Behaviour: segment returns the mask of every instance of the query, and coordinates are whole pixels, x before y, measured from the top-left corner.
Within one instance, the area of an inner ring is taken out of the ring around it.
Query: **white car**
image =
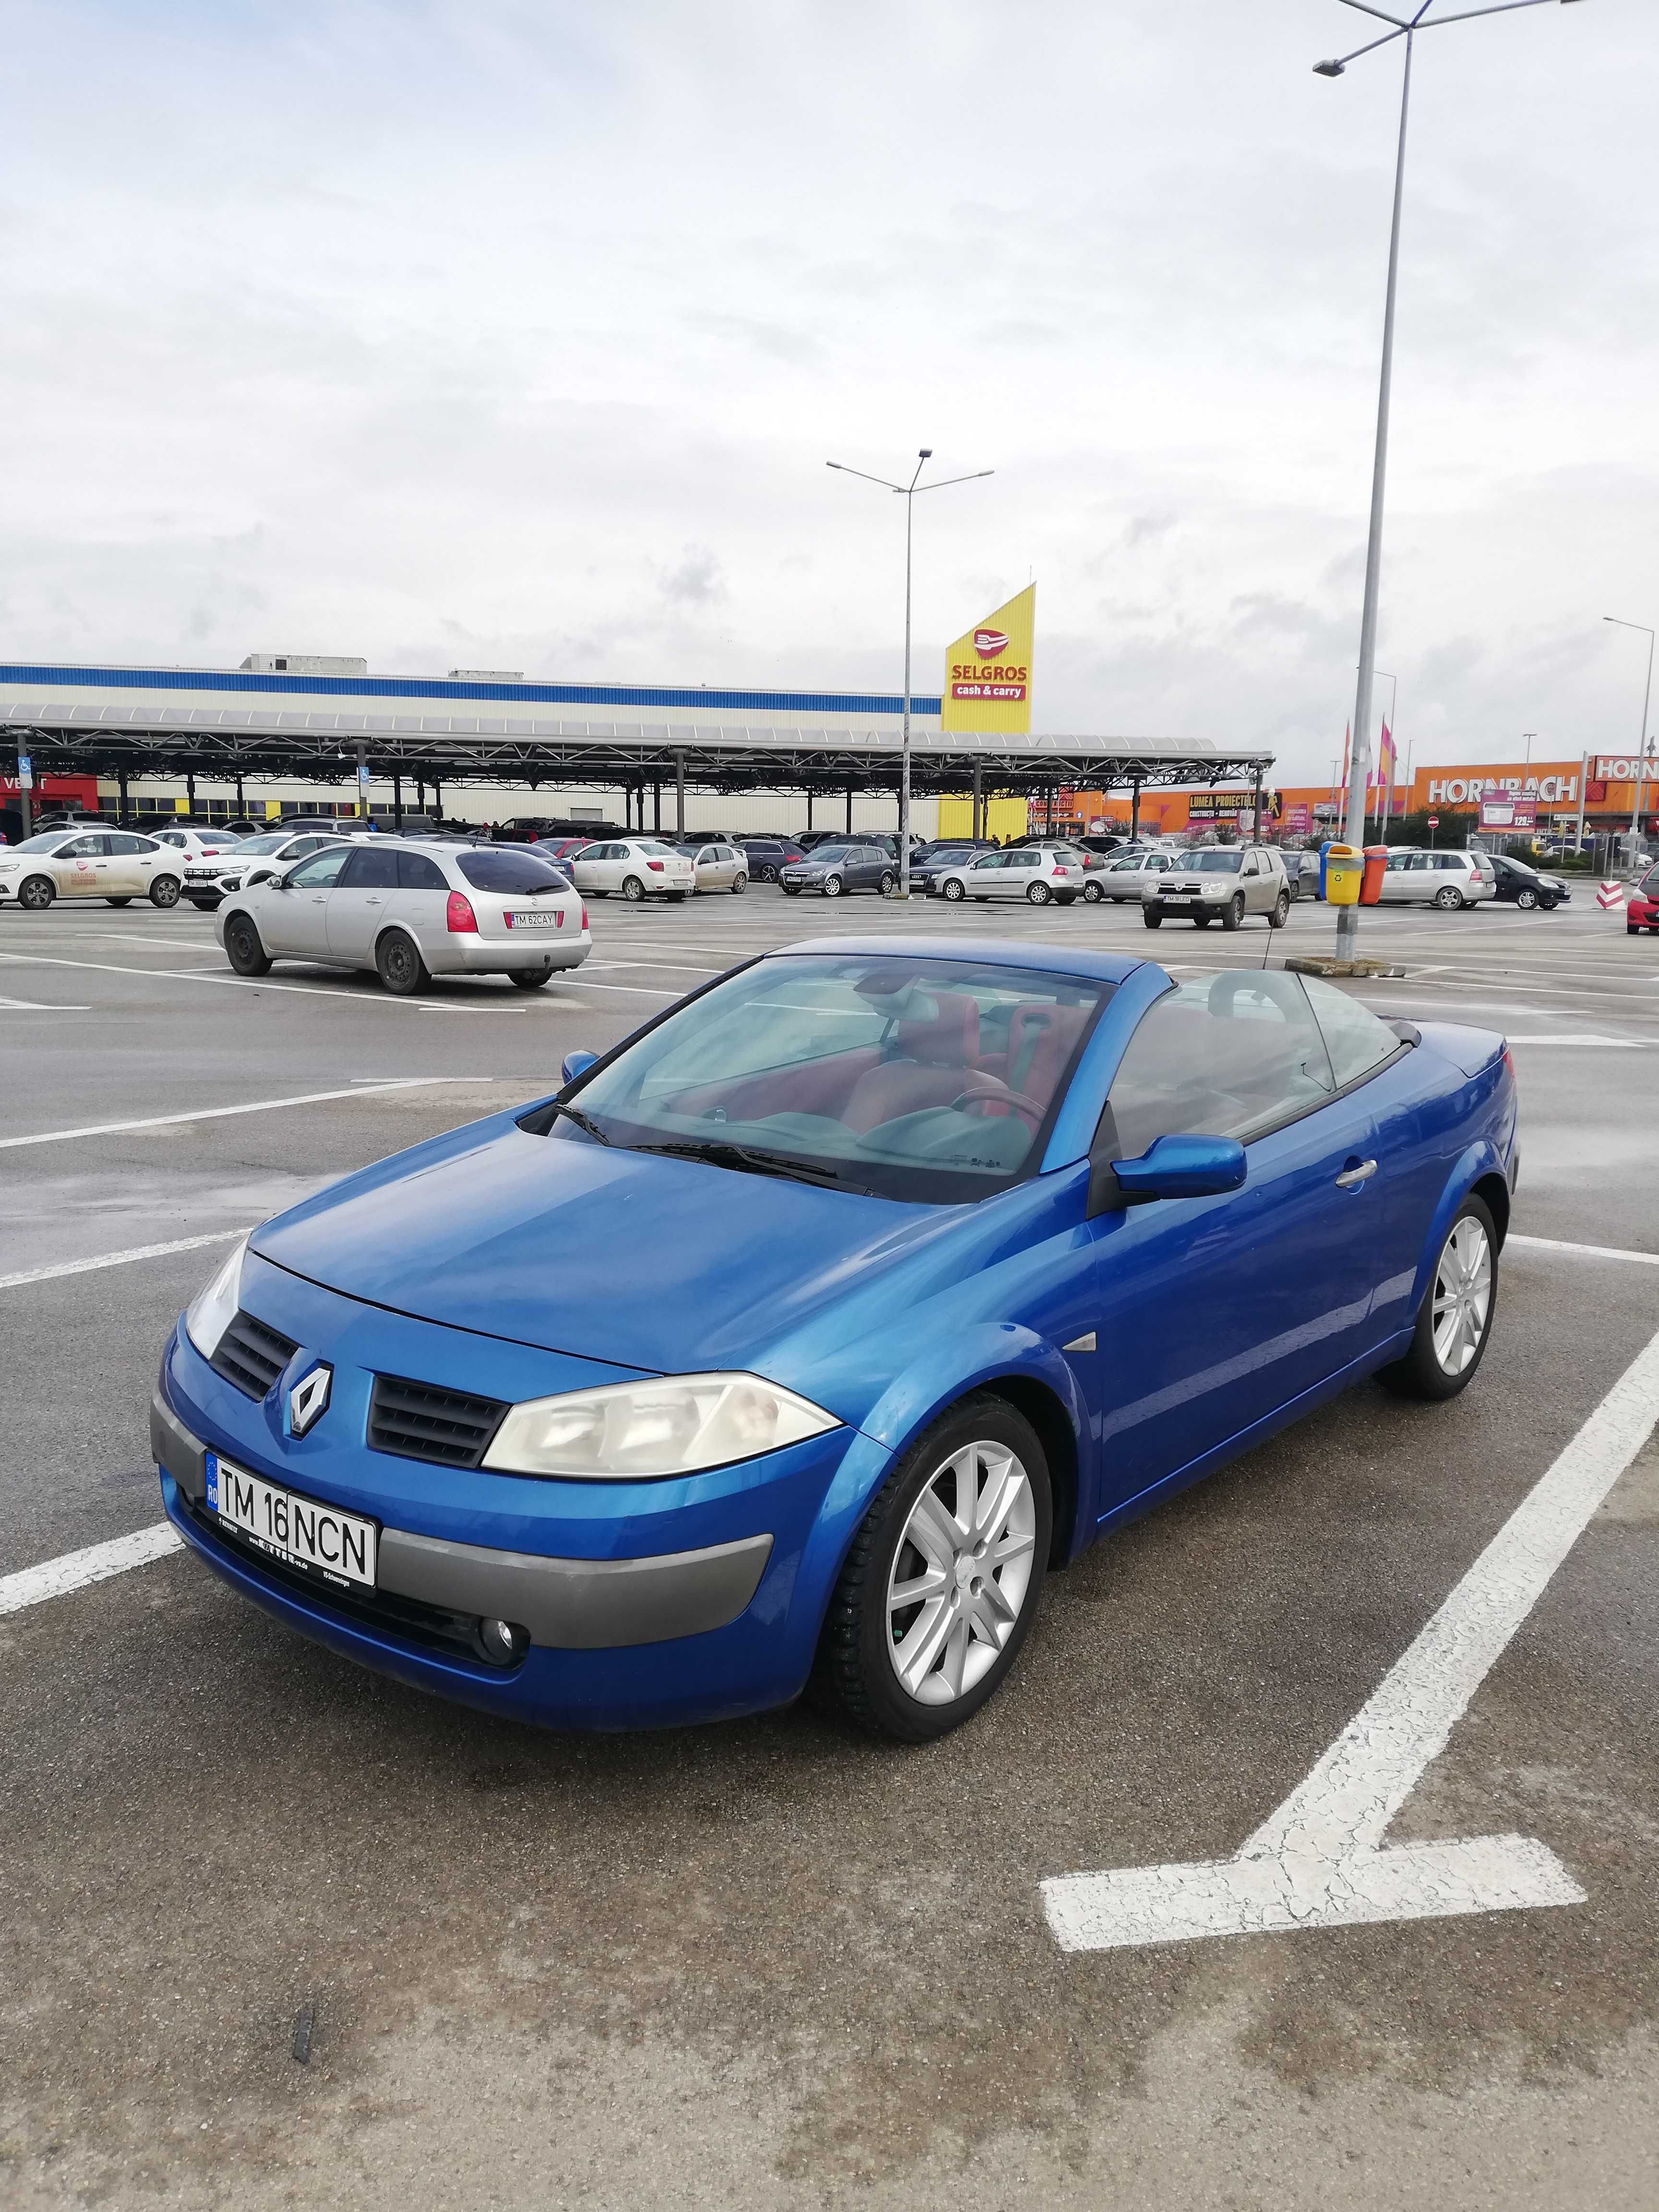
[[[572,857],[567,869],[579,890],[599,897],[618,892],[633,903],[655,895],[682,902],[697,887],[696,866],[690,854],[660,840],[646,836],[596,841]]]
[[[1457,910],[1497,897],[1497,872],[1486,854],[1456,848],[1401,848],[1389,853],[1379,893],[1379,903],[1426,903],[1443,910]]]
[[[216,918],[215,933],[236,974],[258,977],[283,958],[376,971],[387,992],[407,997],[427,988],[434,975],[501,974],[521,990],[539,989],[556,972],[578,967],[592,951],[586,912],[580,896],[549,862],[518,846],[480,847],[386,837],[328,843],[276,878],[250,884],[227,896]]]
[[[297,835],[285,830],[253,835],[216,854],[187,859],[184,872],[185,896],[202,911],[212,911],[226,894],[261,881],[270,881],[299,860],[327,844],[346,842],[329,833],[311,832]]]
[[[934,880],[938,895],[952,903],[965,899],[1023,899],[1036,906],[1054,902],[1069,906],[1084,890],[1086,872],[1080,854],[1059,843],[981,853],[971,860],[945,871]]]
[[[151,833],[156,841],[178,851],[186,860],[231,853],[243,842],[239,836],[226,830],[204,830],[192,826],[169,826],[159,827]]]
[[[747,854],[738,846],[719,839],[695,844],[689,840],[678,849],[692,860],[695,873],[695,889],[698,891],[725,891],[740,895],[746,890],[749,878]]]
[[[177,904],[182,887],[183,860],[174,849],[139,833],[125,830],[88,831],[78,829],[43,832],[12,848],[0,848],[0,902],[11,898],[27,911],[44,911],[58,897],[104,897],[112,907],[122,908],[144,895],[159,908]]]
[[[1115,902],[1139,902],[1146,888],[1181,859],[1179,853],[1164,849],[1143,849],[1111,858],[1097,878],[1104,898]]]

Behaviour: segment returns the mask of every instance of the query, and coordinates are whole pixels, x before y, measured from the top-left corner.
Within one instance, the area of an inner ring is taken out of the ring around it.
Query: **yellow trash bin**
[[[1364,873],[1364,856],[1359,849],[1345,844],[1332,844],[1326,850],[1324,873],[1324,894],[1327,902],[1337,905],[1356,905],[1359,901]]]

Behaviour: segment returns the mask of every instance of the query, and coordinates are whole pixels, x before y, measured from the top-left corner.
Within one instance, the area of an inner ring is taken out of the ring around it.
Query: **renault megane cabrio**
[[[1474,1377],[1487,1343],[1517,1161],[1514,1073],[1502,1038],[1468,1028],[1387,1024],[1330,984],[1284,972],[1230,971],[1176,982],[1158,965],[1097,952],[980,942],[836,939],[767,954],[680,1002],[602,1058],[573,1054],[557,1095],[449,1133],[348,1177],[256,1230],[196,1298],[167,1344],[151,1422],[166,1511],[189,1545],[246,1597],[339,1653],[499,1714],[569,1727],[651,1726],[755,1711],[814,1691],[860,1724],[910,1741],[941,1735],[982,1706],[1017,1660],[1048,1574],[1108,1532],[1367,1375],[1423,1400],[1448,1400]]]

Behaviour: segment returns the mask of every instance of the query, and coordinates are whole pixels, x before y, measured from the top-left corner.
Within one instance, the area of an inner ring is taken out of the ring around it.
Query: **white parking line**
[[[64,1005],[49,1002],[34,1002],[0,996],[0,1010],[24,1012],[91,1012],[90,1006]]]
[[[16,1148],[219,1118],[226,1118],[313,1103],[432,1085],[475,1083],[491,1079],[472,1076],[435,1076],[391,1079],[374,1084],[357,1083],[349,1087],[234,1105],[0,1139],[0,1149]]]
[[[35,1267],[0,1276],[0,1291],[210,1246],[247,1234],[252,1224]]]
[[[180,1549],[182,1540],[168,1522],[162,1520],[131,1534],[66,1554],[28,1569],[0,1578],[0,1616],[17,1612],[134,1568]]]
[[[1383,1846],[1388,1828],[1603,1500],[1647,1440],[1659,1418],[1659,1335],[1655,1336],[1621,1376],[1311,1773],[1229,1861],[1139,1867],[1052,1879],[1042,1884],[1045,1912],[1056,1941],[1068,1951],[1133,1947],[1200,1938],[1516,1910],[1584,1902],[1586,1893],[1544,1843],[1516,1834]]]
[[[1545,1238],[1511,1232],[1505,1240],[1505,1249],[1516,1245],[1539,1250],[1556,1251],[1577,1256],[1659,1267],[1659,1255],[1631,1249],[1603,1247],[1579,1243]]]
[[[1566,1046],[1595,1048],[1650,1049],[1659,1039],[1623,1038],[1603,1034],[1585,1033],[1576,1035],[1508,1035],[1506,1041],[1510,1045],[1537,1046]]]

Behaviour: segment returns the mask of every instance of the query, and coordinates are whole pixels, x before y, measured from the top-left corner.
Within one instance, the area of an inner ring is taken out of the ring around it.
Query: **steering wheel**
[[[951,1110],[972,1103],[994,1101],[1009,1106],[1029,1119],[1034,1128],[1040,1127],[1046,1112],[1046,1108],[1025,1094],[1017,1093],[1006,1086],[981,1084],[963,1089],[949,1104]]]

